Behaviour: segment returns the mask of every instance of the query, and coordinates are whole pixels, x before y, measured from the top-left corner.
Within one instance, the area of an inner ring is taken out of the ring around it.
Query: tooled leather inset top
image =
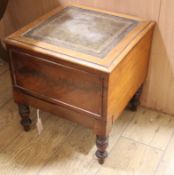
[[[138,21],[121,17],[113,16],[112,15],[88,10],[75,7],[67,7],[59,13],[50,18],[46,21],[24,33],[24,36],[40,41],[41,41],[61,47],[73,50],[84,53],[89,55],[98,57],[102,59],[134,28],[138,25]]]

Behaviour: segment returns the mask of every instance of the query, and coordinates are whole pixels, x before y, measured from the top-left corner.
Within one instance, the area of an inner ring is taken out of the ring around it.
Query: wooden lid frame
[[[23,48],[40,53],[53,56],[64,60],[85,66],[99,70],[105,72],[111,72],[114,68],[129,52],[141,39],[142,37],[154,24],[153,22],[149,22],[139,18],[121,14],[109,12],[92,8],[77,5],[73,4],[67,4],[69,5],[59,7],[55,9],[26,26],[16,32],[8,37],[6,40],[7,45],[17,46]],[[120,41],[103,59],[76,51],[61,47],[57,47],[56,45],[49,44],[45,42],[39,41],[37,41],[33,39],[25,37],[23,34],[30,29],[34,27],[39,25],[52,16],[56,14],[66,7],[68,6],[72,6],[80,8],[108,14],[115,16],[117,16],[135,20],[139,22],[136,27],[133,28],[127,35],[127,36]]]

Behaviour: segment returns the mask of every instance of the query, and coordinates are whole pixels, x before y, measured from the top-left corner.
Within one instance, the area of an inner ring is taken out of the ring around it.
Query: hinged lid
[[[138,39],[138,35],[142,33],[146,29],[150,22],[146,22],[138,18],[125,15],[117,14],[94,9],[92,9],[80,6],[68,6],[63,8],[58,8],[30,24],[9,37],[6,41],[11,44],[13,44],[33,50],[44,53],[49,52],[49,54],[53,55],[60,59],[65,59],[69,61],[95,68],[102,70],[108,71],[112,69],[113,65],[119,62],[122,57],[118,58],[124,51],[130,45],[134,42],[134,46],[136,43],[134,40]]]

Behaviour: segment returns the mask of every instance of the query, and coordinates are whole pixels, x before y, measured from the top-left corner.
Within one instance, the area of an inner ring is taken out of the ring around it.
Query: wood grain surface
[[[145,86],[142,100],[142,104],[151,108],[157,109],[161,111],[169,113],[174,114],[173,102],[174,100],[174,75],[173,71],[174,67],[174,59],[172,43],[174,42],[174,38],[172,34],[173,26],[173,17],[172,17],[174,13],[173,8],[174,2],[171,0],[145,0],[141,1],[137,0],[111,0],[107,1],[101,0],[87,0],[83,1],[79,0],[70,0],[73,2],[83,5],[87,5],[92,7],[96,7],[104,10],[108,10],[112,12],[120,12],[145,18],[155,20],[158,24],[157,28],[156,28],[151,57],[150,67],[148,77]],[[0,37],[3,38],[9,34],[15,31],[21,27],[27,24],[38,17],[52,9],[58,5],[63,4],[68,2],[68,0],[50,0],[49,2],[45,0],[26,0],[25,2],[21,0],[11,0],[5,15],[3,19],[0,23]]]
[[[143,37],[140,41],[130,52],[125,58],[125,59],[121,61],[118,67],[114,69],[114,70],[111,74],[109,81],[109,85],[108,106],[108,117],[113,117],[113,114],[115,114],[113,120],[117,118],[128,103],[129,101],[136,92],[138,88],[142,85],[147,75],[146,71],[147,71],[149,60],[149,49],[151,45],[151,41],[153,30],[151,27],[150,29]]]
[[[46,99],[50,102],[53,102],[61,106],[65,106],[70,109],[77,110],[76,108],[82,112],[91,114],[97,117],[101,117],[102,113],[101,105],[102,95],[102,87],[103,81],[98,77],[94,75],[87,72],[76,69],[66,66],[58,64],[32,56],[22,53],[12,52],[12,60],[14,68],[14,73],[13,71],[15,82],[15,86],[21,89],[28,91],[29,94],[32,94],[38,98],[42,98]],[[30,59],[30,62],[27,61]],[[93,97],[93,100],[90,99]]]
[[[95,137],[90,130],[66,120],[64,120],[49,113],[41,112],[40,115],[43,123],[44,129],[40,136],[38,134],[35,126],[34,125],[36,121],[36,111],[33,109],[31,110],[32,114],[33,125],[31,131],[27,133],[25,133],[20,125],[16,120],[21,120],[16,106],[12,100],[12,95],[2,93],[0,100],[5,102],[0,107],[0,156],[0,172],[4,175],[50,175],[54,174],[75,175],[130,175],[170,175],[173,173],[174,141],[174,122],[172,116],[167,115],[143,108],[140,108],[137,113],[133,113],[130,111],[125,111],[119,119],[114,123],[110,138],[110,145],[108,150],[111,156],[109,157],[104,166],[98,164],[94,155],[95,147],[94,143]],[[9,83],[4,80],[6,79],[10,79],[8,71],[7,75],[4,73],[0,75],[1,81],[7,88],[11,88]],[[10,100],[6,102],[7,95]],[[69,114],[73,115],[70,111]]]

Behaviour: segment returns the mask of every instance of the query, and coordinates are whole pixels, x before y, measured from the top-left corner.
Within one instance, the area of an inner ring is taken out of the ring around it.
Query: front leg
[[[137,91],[130,101],[129,106],[130,110],[133,111],[137,111],[137,108],[140,103],[140,97],[142,93],[143,87],[142,85]]]
[[[20,104],[18,104],[19,112],[20,115],[22,119],[21,120],[21,124],[23,127],[25,131],[29,131],[30,129],[31,124],[32,122],[30,118],[29,119],[30,110],[28,105]]]
[[[108,137],[102,136],[97,135],[96,138],[96,147],[97,145],[96,157],[98,158],[98,162],[101,164],[103,164],[105,159],[108,155],[108,154],[106,150],[108,146]]]

